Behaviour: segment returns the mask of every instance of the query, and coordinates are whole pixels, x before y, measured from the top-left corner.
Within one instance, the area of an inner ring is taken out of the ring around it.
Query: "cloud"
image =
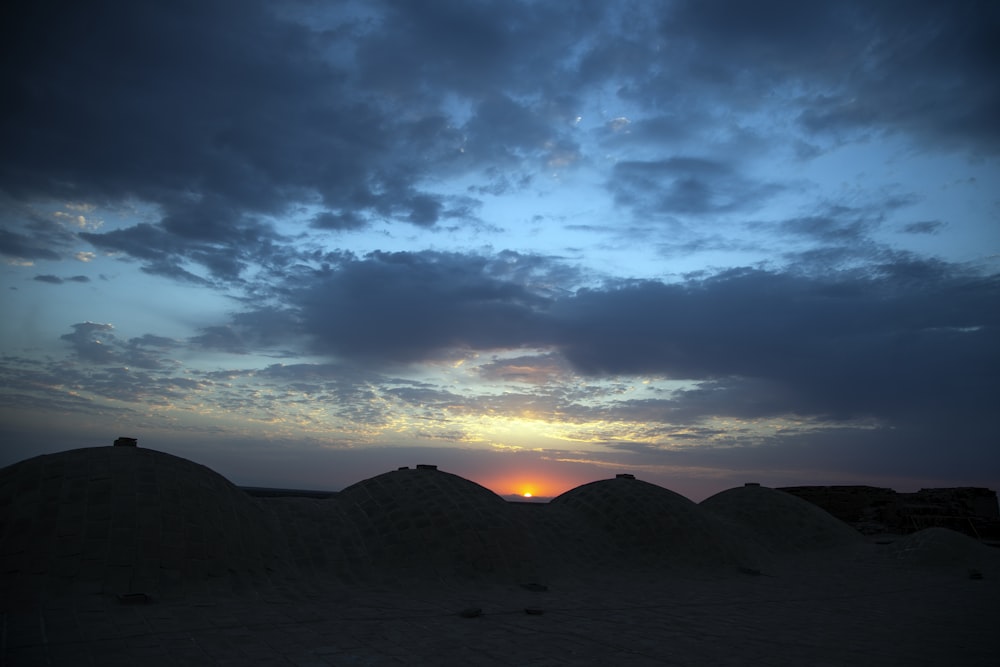
[[[955,6],[926,1],[901,4],[823,1],[806,7],[784,0],[769,0],[748,5],[720,0],[685,0],[664,13],[661,28],[665,37],[675,43],[685,65],[698,61],[698,67],[681,75],[715,87],[730,87],[731,100],[750,106],[763,99],[756,91],[775,87],[793,91],[790,100],[799,107],[798,123],[808,134],[837,137],[876,130],[903,133],[919,144],[993,154],[1000,150],[1000,130],[991,120],[1000,108],[1000,85],[993,74],[1000,57],[992,35],[1000,24],[1000,10],[990,3],[970,2]],[[654,92],[657,103],[664,98]],[[845,61],[857,65],[844,68]]]
[[[136,2],[126,10],[102,1],[85,9],[61,2],[58,11],[27,7],[4,33],[9,52],[2,75],[18,104],[4,109],[0,181],[10,202],[84,201],[107,205],[138,199],[160,218],[121,229],[77,234],[38,220],[0,231],[0,252],[21,260],[62,258],[79,240],[142,262],[145,272],[197,284],[240,284],[261,264],[279,269],[295,255],[272,221],[309,206],[313,230],[358,231],[374,223],[436,230],[446,220],[471,221],[479,200],[435,190],[442,179],[464,177],[468,195],[509,194],[553,170],[615,164],[605,182],[614,199],[639,217],[700,216],[753,211],[789,186],[752,177],[737,159],[796,145],[821,149],[842,133],[898,132],[917,142],[994,153],[1000,144],[994,119],[1000,94],[993,72],[997,53],[989,38],[998,13],[983,2],[953,8],[922,1],[903,6],[823,1],[804,10],[793,3],[771,0],[748,7],[720,1],[558,7],[528,3],[436,3],[417,11],[401,3],[320,9],[254,0],[242,3],[221,0],[192,6]],[[630,119],[588,106],[588,94],[637,107]],[[597,146],[575,128],[581,113],[608,115],[591,125]],[[625,159],[603,155],[608,150],[629,149]],[[761,114],[777,119],[772,129],[757,122]]]
[[[84,275],[80,275],[63,278],[50,274],[42,274],[34,276],[33,280],[52,284],[62,284],[68,281],[72,282],[85,283],[90,282],[90,278]]]
[[[463,128],[468,134],[465,151],[472,160],[494,165],[519,164],[523,158],[541,159],[546,142],[555,138],[551,124],[537,110],[526,107],[503,95],[491,95],[480,102],[473,116]]]
[[[60,254],[48,248],[36,245],[30,236],[6,230],[0,230],[0,252],[9,257],[17,259],[35,259],[56,260],[60,259]]]
[[[318,229],[337,230],[345,230],[358,229],[368,225],[369,221],[361,217],[352,211],[342,211],[338,212],[324,211],[315,215],[310,222],[311,226]]]
[[[70,344],[74,357],[78,360],[89,364],[105,366],[116,365],[154,370],[164,368],[165,362],[160,356],[165,352],[178,346],[176,342],[160,336],[149,334],[123,341],[114,334],[115,327],[108,323],[83,322],[72,325],[72,333],[61,335],[60,339]]]
[[[756,182],[738,173],[730,166],[717,161],[692,157],[673,157],[665,160],[621,162],[615,165],[609,185],[618,203],[633,208],[641,215],[703,215],[753,210],[780,189],[778,185]]]
[[[911,234],[932,235],[938,234],[947,224],[939,220],[929,220],[910,223],[904,225],[901,230],[905,233]]]
[[[435,252],[411,253],[386,253],[376,252],[362,260],[347,261],[335,271],[319,276],[292,297],[300,311],[304,331],[315,340],[316,350],[333,354],[345,360],[364,360],[368,362],[411,362],[424,360],[459,349],[486,349],[507,347],[512,341],[524,342],[543,336],[535,309],[546,301],[520,284],[495,277],[494,272],[509,270],[481,257]]]
[[[569,379],[570,375],[570,370],[564,360],[560,356],[552,354],[538,355],[499,359],[478,366],[478,373],[481,379],[487,382],[518,383],[545,385]]]
[[[141,223],[130,227],[103,233],[80,233],[81,238],[106,251],[120,252],[145,262],[142,269],[148,273],[177,279],[181,281],[209,285],[211,281],[184,268],[182,264],[189,263],[203,267],[213,279],[228,282],[238,282],[242,273],[251,262],[264,263],[281,257],[282,251],[273,247],[276,236],[271,227],[251,220],[222,222],[214,216],[199,217],[204,211],[197,213],[190,211],[188,215],[169,214],[158,224]]]
[[[73,325],[73,333],[61,335],[60,339],[69,342],[77,358],[83,361],[98,364],[109,364],[114,363],[119,359],[114,347],[118,340],[111,332],[115,328],[110,324],[86,322]]]
[[[5,191],[17,200],[67,198],[111,203],[132,198],[155,205],[163,213],[160,221],[104,233],[87,232],[80,236],[101,249],[115,250],[146,262],[149,272],[192,280],[193,273],[179,268],[186,260],[204,266],[214,278],[234,281],[252,260],[260,260],[247,245],[276,237],[260,216],[276,215],[317,196],[331,211],[366,211],[420,226],[433,226],[445,212],[440,197],[416,186],[421,176],[398,152],[410,129],[408,122],[392,120],[392,111],[362,102],[365,93],[354,94],[347,72],[325,58],[325,43],[308,27],[277,17],[269,3],[251,1],[246,3],[212,2],[197,6],[167,8],[141,1],[124,10],[103,2],[84,9],[66,3],[52,23],[50,10],[26,9],[6,42],[15,54],[3,74],[19,104],[6,108],[3,128],[24,128],[4,133],[5,158],[0,168]],[[0,238],[0,250],[19,257],[56,259],[52,244],[37,246],[27,236],[6,232]]]
[[[213,350],[227,352],[233,354],[247,354],[249,349],[239,332],[230,326],[211,326],[202,329],[202,333],[191,338],[190,342],[193,346],[207,350]]]
[[[586,290],[558,305],[555,314],[562,323],[559,347],[578,371],[591,375],[660,373],[670,377],[709,382],[686,398],[702,400],[708,387],[721,405],[741,406],[749,395],[761,413],[814,415],[838,419],[862,416],[918,418],[923,410],[957,415],[982,414],[984,397],[1000,372],[1000,358],[995,352],[1000,322],[988,304],[999,295],[1000,281],[955,273],[948,266],[887,266],[882,276],[849,275],[826,279],[752,271],[731,271],[681,286],[648,282],[627,284],[613,290]]]
[[[170,349],[178,347],[179,343],[174,339],[148,333],[141,336],[130,339],[128,342],[130,346],[163,349]]]
[[[58,261],[77,244],[76,235],[57,218],[47,218],[28,206],[10,201],[0,193],[0,217],[5,221],[5,228],[0,230],[0,254],[12,259],[22,261],[41,260]]]
[[[559,260],[517,257],[512,266],[533,266],[533,272],[519,275],[496,257],[424,252],[420,253],[374,253],[364,259],[349,259],[288,290],[290,311],[266,311],[239,321],[247,336],[263,339],[266,327],[271,345],[303,335],[314,352],[330,355],[342,363],[381,366],[463,358],[475,352],[516,352],[479,365],[478,373],[487,380],[542,385],[573,372],[589,378],[665,377],[697,384],[669,398],[663,409],[666,418],[688,422],[714,414],[750,419],[788,415],[835,420],[922,420],[927,414],[981,420],[1000,371],[1000,318],[992,307],[1000,295],[1000,277],[971,274],[957,266],[895,254],[883,255],[883,263],[830,274],[734,269],[673,282],[621,281],[570,291],[542,293],[523,277],[543,275],[545,267],[558,276]],[[219,349],[244,350],[245,343],[225,328]]]

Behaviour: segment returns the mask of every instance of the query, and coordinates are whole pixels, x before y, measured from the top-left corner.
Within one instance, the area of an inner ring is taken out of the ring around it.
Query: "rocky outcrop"
[[[902,493],[886,488],[863,486],[798,486],[781,488],[786,492],[811,502],[866,534],[889,532],[907,534],[933,527],[948,528],[981,540],[1000,540],[1000,511],[995,490],[978,487],[927,488],[911,493]]]

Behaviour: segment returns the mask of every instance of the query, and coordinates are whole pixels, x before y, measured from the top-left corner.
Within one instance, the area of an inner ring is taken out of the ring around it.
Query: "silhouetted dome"
[[[706,513],[689,499],[657,485],[629,478],[618,478],[589,483],[566,492],[551,501],[555,507],[570,507],[585,517],[619,547],[618,558],[635,558],[650,564],[671,565],[722,565],[749,566],[758,563],[755,546],[743,543],[730,533],[725,523]]]
[[[446,512],[452,509],[468,509],[472,507],[503,507],[507,503],[501,497],[482,486],[459,476],[432,468],[418,468],[401,469],[381,474],[354,484],[344,489],[339,495],[340,499],[383,512],[391,512],[403,505],[418,505],[428,510]]]
[[[778,552],[845,546],[860,543],[863,539],[856,530],[812,503],[785,492],[761,486],[744,486],[723,491],[702,501],[701,507],[744,528],[768,549]]]
[[[241,580],[265,578],[267,567],[275,564],[281,549],[265,513],[252,499],[214,471],[184,459],[150,449],[126,447],[99,447],[74,450],[32,458],[0,470],[0,542],[3,546],[5,583],[16,588],[10,592],[22,598],[55,597],[70,589],[109,594],[141,592],[153,595],[168,595],[211,585],[213,589],[239,587]]]
[[[526,553],[525,537],[512,519],[506,501],[486,488],[456,475],[432,469],[417,468],[392,471],[352,485],[339,494],[338,500],[345,515],[358,531],[374,564],[393,570],[434,576],[475,575],[499,571],[520,571],[531,565],[530,554]]]

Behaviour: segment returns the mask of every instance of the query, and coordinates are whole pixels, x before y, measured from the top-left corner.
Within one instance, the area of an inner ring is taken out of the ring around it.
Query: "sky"
[[[991,1],[866,0],[478,1],[151,0],[70,2],[40,0],[4,10],[0,130],[0,466],[45,453],[136,437],[140,445],[190,458],[242,485],[333,490],[401,466],[428,462],[505,494],[552,496],[583,483],[627,472],[697,500],[751,480],[767,485],[868,484],[906,490],[929,486],[1000,486],[1000,41],[1000,5]]]

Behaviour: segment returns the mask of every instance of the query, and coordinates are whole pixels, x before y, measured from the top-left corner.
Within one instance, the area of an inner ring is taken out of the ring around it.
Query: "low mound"
[[[551,501],[554,507],[569,507],[585,518],[602,534],[604,539],[616,545],[616,559],[660,566],[725,566],[754,567],[760,562],[758,549],[733,535],[726,524],[683,496],[653,484],[629,478],[618,478],[589,483],[566,492]]]
[[[362,481],[343,490],[337,498],[346,519],[353,525],[373,565],[389,572],[410,574],[426,577],[476,577],[499,572],[526,572],[532,569],[533,561],[528,538],[513,519],[504,500],[484,487],[458,476],[429,467],[393,471]]]
[[[74,450],[32,458],[0,470],[0,554],[6,599],[41,599],[76,592],[121,594],[141,592],[152,595],[171,595],[191,590],[229,588],[262,578],[281,560],[280,543],[266,513],[249,497],[216,472],[193,462],[154,450],[128,447],[99,447]]]
[[[765,487],[747,486],[730,489],[719,493],[703,501],[700,506],[713,514],[744,528],[765,547],[776,552],[800,551],[852,545],[863,541],[861,535],[854,529],[815,505],[785,492]]]
[[[888,552],[892,558],[907,564],[922,566],[956,566],[977,569],[987,569],[993,572],[1000,570],[1000,551],[987,546],[967,535],[943,527],[931,527],[908,535],[892,544]]]

